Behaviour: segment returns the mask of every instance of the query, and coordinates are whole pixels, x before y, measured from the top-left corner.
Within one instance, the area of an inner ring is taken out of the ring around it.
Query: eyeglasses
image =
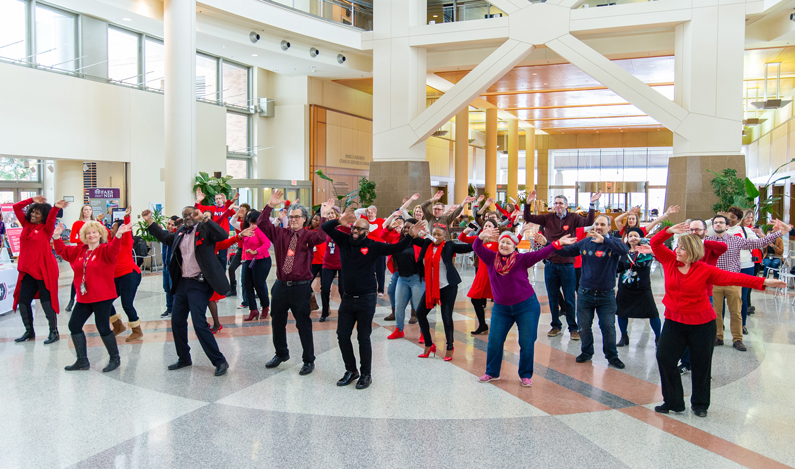
[[[367,228],[365,228],[353,226],[351,229],[351,231],[364,232],[370,230]]]
[[[561,202],[554,202],[554,205],[557,206],[562,206],[566,205],[565,203]]]
[[[301,218],[305,218],[301,215],[290,215],[288,218],[292,220],[296,220]]]

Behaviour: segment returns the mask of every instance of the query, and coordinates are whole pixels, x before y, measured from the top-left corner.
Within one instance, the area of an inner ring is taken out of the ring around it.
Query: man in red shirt
[[[209,212],[212,214],[212,220],[218,224],[229,236],[230,228],[228,218],[233,216],[236,212],[230,211],[229,216],[221,220],[221,216],[238,200],[240,194],[235,194],[232,200],[227,200],[225,194],[215,194],[215,205],[207,206],[201,204],[205,196],[201,189],[196,189],[196,200],[194,207],[198,208],[202,213]],[[224,249],[218,251],[217,257],[226,271],[228,250]]]

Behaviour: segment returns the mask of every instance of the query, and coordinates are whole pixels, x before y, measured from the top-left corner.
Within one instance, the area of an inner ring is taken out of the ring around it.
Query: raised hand
[[[787,282],[782,280],[776,279],[765,279],[763,284],[767,287],[780,288],[787,288]]]
[[[419,193],[415,193],[409,198],[414,201],[419,199],[420,195]]]
[[[199,204],[204,200],[205,196],[205,195],[201,189],[197,187],[196,192],[196,203],[200,203]]]
[[[40,195],[35,195],[37,196],[32,197],[33,202],[36,203],[41,204],[46,203],[46,198]]]
[[[477,203],[479,204],[481,202],[485,199],[485,195],[481,194],[477,199]]]
[[[62,200],[57,201],[54,205],[56,208],[62,209],[68,207],[69,203],[62,199]]]
[[[676,225],[669,227],[666,231],[667,233],[672,234],[678,234],[689,233],[689,225],[687,222],[683,222]]]
[[[489,197],[485,202],[484,207],[489,207],[494,204],[495,201],[494,200],[492,197]]]
[[[773,222],[773,229],[779,231],[783,234],[785,234],[789,232],[792,228],[792,226],[785,223],[780,220],[774,219]]]
[[[537,192],[538,191],[534,190],[527,194],[527,203],[529,203],[535,200],[537,196]]]
[[[418,223],[414,225],[413,225],[409,231],[409,235],[414,238],[420,237],[423,230],[423,225],[422,223]]]
[[[402,204],[406,204],[410,199],[408,196],[404,196],[402,200]]]
[[[635,206],[630,209],[629,213],[630,213],[637,215],[635,216],[640,215],[641,211],[640,206]]]
[[[56,239],[60,239],[61,235],[63,231],[63,227],[61,224],[57,224],[53,232],[53,238]]]
[[[665,213],[666,216],[676,213],[677,213],[680,211],[680,207],[679,205],[675,205],[668,208]]]
[[[653,254],[653,252],[651,246],[647,244],[641,244],[636,247],[636,251],[642,254]]]
[[[321,203],[320,213],[322,218],[328,218],[333,207],[335,202],[333,198],[332,198],[327,201]]]
[[[256,227],[256,226],[253,225],[241,231],[238,235],[240,237],[251,237],[255,235],[254,231]]]
[[[577,241],[576,237],[569,235],[567,235],[562,237],[558,240],[562,246],[565,246],[575,244]]]
[[[98,221],[102,222],[100,221],[104,220],[105,214],[103,213],[99,213],[96,217],[97,221]]]
[[[471,196],[467,196],[464,200],[464,204],[470,203],[474,201],[475,201],[475,197]]]
[[[147,209],[140,214],[146,223],[151,224],[153,223],[152,212],[151,210]]]
[[[495,228],[484,228],[480,233],[478,237],[482,240],[484,241],[497,236],[499,231]]]
[[[343,214],[339,219],[339,224],[346,227],[350,226],[355,222],[357,217],[353,211],[346,210]]]
[[[125,217],[127,217],[131,215],[131,209],[132,211],[131,205],[128,205],[128,206],[125,211]]]
[[[463,234],[467,235],[471,232],[475,230],[474,229],[470,227],[466,227],[463,231]]]
[[[431,200],[436,201],[438,201],[444,194],[444,192],[440,190],[436,192],[436,193],[432,198]]]
[[[547,244],[547,240],[544,235],[540,232],[538,232],[534,235],[534,239],[537,244],[542,245],[542,246]]]
[[[233,198],[232,197],[233,202],[237,202],[239,198],[239,191],[237,194],[236,192]]]
[[[591,230],[586,236],[592,238],[593,242],[598,243],[603,243],[604,239],[604,237],[600,234],[595,231],[596,230]]]
[[[600,190],[592,195],[589,202],[594,203],[600,199],[603,194],[601,190]]]
[[[272,208],[274,208],[280,204],[282,203],[282,201],[283,191],[279,190],[275,190],[272,194],[269,201],[268,205]]]
[[[117,231],[116,236],[117,238],[121,238],[124,233],[129,232],[132,230],[133,223],[131,222],[129,223],[120,225]]]
[[[295,204],[299,204],[300,202],[300,198],[297,198],[291,203]]]

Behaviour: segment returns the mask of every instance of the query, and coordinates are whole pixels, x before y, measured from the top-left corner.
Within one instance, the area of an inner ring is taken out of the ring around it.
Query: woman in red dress
[[[88,370],[90,365],[87,355],[86,337],[83,331],[83,326],[91,315],[95,314],[95,325],[110,356],[110,361],[102,371],[107,372],[114,370],[120,366],[120,358],[116,338],[111,329],[109,320],[113,301],[117,298],[114,276],[122,236],[131,230],[131,224],[121,225],[109,243],[102,243],[108,238],[108,230],[98,221],[88,221],[80,230],[82,245],[66,246],[58,236],[54,244],[57,254],[70,263],[74,273],[74,283],[77,291],[76,303],[68,324],[78,360],[72,365],[65,367],[66,371]],[[60,228],[54,233],[60,236]]]
[[[474,281],[467,295],[470,299],[475,309],[479,324],[476,330],[471,331],[471,335],[487,334],[489,329],[485,319],[485,308],[488,300],[493,298],[488,275],[488,271],[482,260],[479,260],[479,264]],[[466,243],[472,244],[478,236],[470,236],[467,234],[473,230],[467,227],[459,236],[459,240]],[[487,248],[494,252],[498,252],[498,238],[491,238],[483,245]],[[484,229],[489,228],[499,229],[492,220],[485,220],[483,227]]]
[[[59,340],[56,315],[59,310],[57,291],[59,272],[57,262],[50,246],[50,241],[54,233],[58,210],[65,207],[69,204],[63,200],[57,201],[54,210],[41,195],[13,204],[14,212],[23,229],[20,239],[20,252],[17,267],[19,275],[14,294],[14,311],[18,307],[26,332],[14,342],[22,342],[34,339],[32,299],[38,298],[48,320],[50,332],[45,345]],[[22,209],[29,205],[27,213]]]

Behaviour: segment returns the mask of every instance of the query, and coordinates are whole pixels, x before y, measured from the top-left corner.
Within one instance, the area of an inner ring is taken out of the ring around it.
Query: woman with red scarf
[[[479,324],[476,330],[471,331],[471,335],[477,335],[487,333],[489,329],[485,319],[485,308],[487,303],[487,299],[492,299],[493,297],[486,267],[482,260],[479,260],[478,268],[476,270],[476,275],[472,285],[467,295],[470,299],[475,309]],[[460,241],[471,244],[478,238],[467,234],[473,230],[470,228],[466,228],[459,237]],[[494,252],[498,252],[498,239],[496,235],[484,242],[484,246]],[[484,222],[483,228],[499,230],[496,224],[493,220],[489,219]]]
[[[417,317],[422,333],[422,338],[426,348],[419,358],[427,358],[430,353],[436,353],[436,347],[430,334],[430,328],[427,315],[438,303],[440,306],[447,344],[444,361],[452,361],[454,349],[454,331],[452,315],[459,284],[461,279],[453,263],[453,255],[472,252],[472,245],[450,242],[445,242],[448,228],[445,224],[433,224],[431,233],[434,240],[423,238],[417,238],[413,240],[413,244],[421,247],[418,269],[425,282],[425,292],[420,301],[417,310]]]
[[[108,236],[108,230],[97,221],[88,221],[80,230],[82,245],[66,246],[60,238],[60,228],[55,231],[57,237],[54,246],[57,254],[70,263],[74,273],[74,282],[77,292],[76,303],[69,322],[69,327],[78,360],[72,365],[65,367],[66,371],[88,370],[90,365],[87,355],[86,337],[82,328],[90,316],[94,313],[96,327],[110,356],[110,361],[102,371],[107,372],[114,370],[120,366],[120,358],[116,338],[111,329],[109,320],[113,301],[117,296],[114,278],[114,274],[122,236],[131,230],[131,224],[121,225],[109,243],[104,243]]]
[[[59,340],[56,315],[59,310],[57,293],[58,287],[59,268],[50,246],[50,241],[54,233],[57,214],[60,209],[69,205],[63,200],[57,201],[54,210],[41,195],[13,204],[14,212],[23,229],[20,238],[20,252],[17,265],[19,275],[14,294],[14,311],[18,307],[26,332],[14,342],[22,342],[35,339],[33,320],[32,300],[38,297],[47,318],[50,330],[49,337],[44,343],[48,344]],[[22,210],[29,205],[27,212]]]

